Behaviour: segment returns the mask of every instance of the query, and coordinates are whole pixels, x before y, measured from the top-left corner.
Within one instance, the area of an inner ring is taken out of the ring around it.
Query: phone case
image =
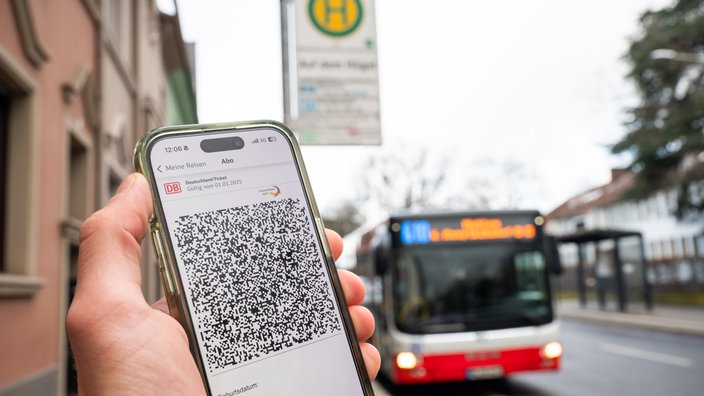
[[[366,394],[373,396],[373,392],[354,330],[332,255],[325,233],[323,222],[316,205],[297,141],[293,133],[283,123],[267,120],[195,125],[169,126],[155,129],[144,136],[136,143],[134,154],[134,168],[145,176],[149,184],[152,195],[154,210],[149,222],[150,235],[153,245],[166,299],[172,316],[179,321],[188,334],[192,353],[200,369],[205,382],[207,382],[200,354],[195,344],[196,337],[185,300],[174,253],[164,227],[165,218],[161,204],[157,198],[157,187],[149,159],[149,151],[155,141],[165,136],[187,134],[205,134],[230,130],[262,129],[266,128],[278,130],[286,138],[293,154],[303,188],[324,255],[328,273],[346,330],[347,340],[350,345],[362,386]]]

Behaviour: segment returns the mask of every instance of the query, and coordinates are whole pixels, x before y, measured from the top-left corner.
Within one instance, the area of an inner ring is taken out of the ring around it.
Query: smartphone
[[[135,168],[148,179],[154,202],[154,213],[150,221],[150,229],[165,292],[171,313],[188,333],[191,349],[210,395],[369,395],[373,394],[324,230],[295,137],[285,125],[274,121],[249,122],[165,127],[150,132],[137,143],[135,150]]]

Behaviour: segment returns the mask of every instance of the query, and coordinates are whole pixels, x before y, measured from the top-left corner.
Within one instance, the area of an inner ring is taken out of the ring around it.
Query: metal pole
[[[584,259],[584,255],[582,243],[578,243],[578,260],[577,277],[579,296],[580,306],[585,309],[587,302],[586,293],[585,276]]]
[[[287,8],[288,6],[289,0],[281,0],[280,5],[281,25],[282,59],[283,86],[284,114],[284,120],[291,116],[290,95],[290,77],[289,73],[290,69],[289,58],[289,39],[288,32],[289,26],[288,21],[289,17]]]
[[[644,242],[642,234],[639,234],[638,238],[641,249],[641,260],[642,272],[643,292],[643,296],[646,308],[649,311],[653,310],[652,292],[651,286],[648,277],[648,271],[649,267],[648,263],[646,259]]]
[[[620,238],[614,238],[613,263],[614,261],[615,271],[616,291],[618,300],[619,310],[621,312],[626,312],[627,308],[627,304],[626,289],[622,268],[622,264],[620,252],[619,241]]]

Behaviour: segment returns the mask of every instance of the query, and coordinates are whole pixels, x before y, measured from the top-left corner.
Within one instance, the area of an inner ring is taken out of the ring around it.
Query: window
[[[91,167],[92,162],[91,151],[91,141],[83,127],[83,122],[70,122],[71,127],[67,130],[67,170],[65,186],[67,186],[67,191],[65,198],[62,226],[63,235],[66,240],[77,245],[79,232],[81,225],[93,209],[93,191]]]
[[[0,127],[2,134],[2,140],[0,174],[0,200],[2,204],[0,215],[3,221],[0,226],[2,252],[0,268],[0,296],[20,297],[33,295],[42,285],[42,280],[35,276],[35,239],[37,223],[37,211],[38,155],[36,151],[39,129],[36,122],[38,104],[36,83],[11,56],[0,47]]]
[[[672,245],[673,257],[676,258],[680,258],[684,257],[684,243],[685,243],[683,238],[677,238],[672,240]]]
[[[116,170],[109,170],[108,187],[108,193],[106,197],[106,202],[113,196],[115,195],[120,185],[123,178]]]
[[[695,242],[696,244],[695,238],[690,236],[690,237],[683,238],[684,252],[685,257],[687,257],[691,258],[696,257],[696,250]]]
[[[662,253],[663,259],[668,260],[673,258],[673,246],[671,242],[672,241],[665,240],[661,241],[662,247]]]
[[[5,192],[7,167],[6,157],[8,148],[8,141],[7,137],[9,132],[8,129],[10,105],[10,96],[0,85],[0,225],[5,225],[5,211],[6,207],[5,202],[6,193]],[[5,271],[4,259],[5,231],[4,226],[0,226],[0,272]]]
[[[651,260],[659,260],[663,259],[663,252],[661,246],[662,246],[660,242],[651,242],[650,244]]]
[[[87,145],[78,138],[77,134],[71,134],[70,138],[69,149],[70,156],[69,161],[69,187],[68,214],[69,218],[81,221],[86,219],[90,209],[89,202],[89,190],[88,185],[89,177],[88,173],[89,163]]]
[[[68,306],[72,302],[75,292],[77,281],[78,248],[77,244],[71,243],[69,246],[69,268],[68,291]],[[66,353],[66,373],[66,389],[68,394],[78,394],[77,372],[75,368],[75,360],[72,352],[67,346],[68,353]],[[66,345],[68,346],[68,339],[66,339]]]
[[[105,4],[105,25],[107,30],[111,36],[112,40],[116,41],[118,46],[121,39],[121,10],[120,8],[121,0],[107,0]]]

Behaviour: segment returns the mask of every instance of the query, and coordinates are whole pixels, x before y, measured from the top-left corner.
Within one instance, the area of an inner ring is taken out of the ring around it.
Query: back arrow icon
[[[160,173],[164,173],[163,172],[161,169],[161,165],[160,165],[156,168]]]

